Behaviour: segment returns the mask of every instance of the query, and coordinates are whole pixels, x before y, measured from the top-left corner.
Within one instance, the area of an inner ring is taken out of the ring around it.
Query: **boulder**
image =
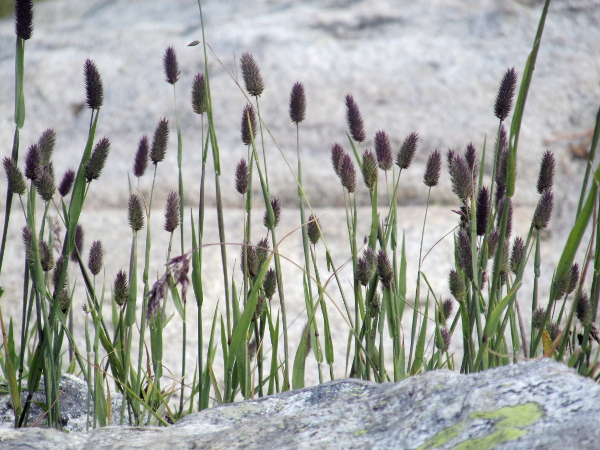
[[[430,448],[561,449],[567,448],[592,449],[600,446],[600,429],[597,425],[600,412],[600,387],[590,379],[583,378],[567,367],[548,359],[522,363],[470,375],[461,375],[445,370],[429,372],[395,383],[378,384],[352,379],[337,380],[314,387],[282,393],[265,398],[215,407],[186,417],[173,426],[162,428],[107,427],[88,432],[67,434],[54,430],[37,428],[0,430],[0,444],[15,449],[81,449],[146,448],[171,450],[193,448],[229,449],[234,448],[371,448],[426,449]]]

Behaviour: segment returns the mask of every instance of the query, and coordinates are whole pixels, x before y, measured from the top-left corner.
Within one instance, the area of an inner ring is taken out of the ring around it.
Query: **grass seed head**
[[[539,194],[542,194],[544,191],[552,189],[555,170],[555,159],[553,153],[548,150],[543,155],[538,178],[537,185],[537,190]]]
[[[405,139],[396,157],[396,165],[402,169],[408,169],[411,164],[416,152],[419,136],[417,132],[411,132]]]
[[[304,120],[306,112],[306,101],[304,85],[300,82],[297,82],[293,85],[290,96],[290,100],[289,111],[290,117],[293,123],[298,124]]]
[[[252,54],[246,52],[242,54],[240,59],[242,74],[246,89],[249,95],[256,97],[260,97],[264,90],[264,83],[258,66]]]
[[[488,221],[489,211],[489,191],[487,187],[484,186],[480,188],[477,199],[476,218],[477,235],[482,236],[486,233]]]
[[[393,156],[391,143],[388,134],[384,130],[380,130],[376,132],[374,142],[375,151],[379,168],[385,171],[391,170],[393,165]]]
[[[88,263],[88,267],[90,271],[93,275],[98,275],[102,269],[103,265],[103,249],[101,241],[97,240],[92,243],[89,254]]]
[[[257,122],[255,110],[252,105],[248,104],[244,107],[242,116],[241,125],[241,138],[243,143],[248,146],[252,144],[252,139],[256,137]]]
[[[25,159],[25,177],[30,180],[34,181],[38,178],[41,166],[41,154],[37,143],[31,145],[28,150]]]
[[[88,107],[93,110],[98,110],[102,107],[104,98],[103,97],[103,84],[98,70],[93,60],[87,59],[84,64],[84,73],[86,93],[86,103]]]
[[[271,300],[276,291],[277,285],[277,279],[275,270],[271,267],[267,272],[263,281],[263,288],[265,295],[267,299]]]
[[[576,310],[576,315],[580,322],[585,326],[589,325],[592,321],[592,309],[590,300],[588,295],[586,292],[582,292],[577,301]]]
[[[168,195],[165,210],[165,221],[164,228],[167,232],[171,233],[179,226],[180,216],[180,198],[178,192],[172,190]]]
[[[113,288],[113,298],[116,304],[121,307],[125,304],[128,298],[129,294],[129,286],[127,276],[125,272],[121,270],[117,274],[114,281]]]
[[[3,163],[8,182],[8,184],[10,191],[19,195],[25,194],[26,190],[26,182],[24,177],[21,171],[13,159],[9,157],[5,157],[3,160]]]
[[[473,279],[472,255],[471,248],[471,241],[469,233],[465,230],[460,229],[458,233],[456,239],[457,250],[458,258],[457,262],[459,267],[463,270],[469,279]]]
[[[58,190],[59,194],[63,197],[67,196],[71,190],[75,180],[75,173],[73,169],[68,169],[65,173],[59,185]]]
[[[150,153],[150,158],[155,166],[159,162],[163,161],[165,157],[167,148],[169,136],[169,121],[165,118],[161,118],[158,123],[155,129],[152,143]]]
[[[238,164],[236,168],[235,179],[235,185],[237,192],[243,195],[247,193],[249,186],[250,179],[250,175],[249,168],[245,160],[246,159],[241,159]]]
[[[133,170],[134,176],[139,177],[143,176],[147,168],[148,163],[149,147],[149,143],[148,138],[145,134],[139,141],[134,160]]]
[[[48,128],[43,132],[38,141],[38,145],[40,150],[41,160],[41,164],[44,165],[48,164],[51,160],[53,153],[56,141],[56,133],[52,128]]]
[[[346,117],[349,130],[350,130],[350,134],[355,141],[360,142],[364,142],[366,137],[364,129],[363,119],[358,106],[354,99],[352,95],[348,94],[345,99],[346,103]]]
[[[517,274],[521,263],[525,255],[525,244],[522,238],[519,236],[514,239],[511,255],[510,262],[510,268],[513,274]]]
[[[335,172],[338,177],[341,177],[341,165],[345,152],[341,144],[337,143],[332,144],[331,149],[331,161]]]
[[[546,311],[541,307],[539,307],[533,312],[532,319],[532,324],[533,328],[538,329],[538,330],[544,327],[545,323],[545,315]]]
[[[439,182],[441,171],[441,155],[440,151],[436,149],[429,156],[426,165],[423,181],[426,186],[431,187],[436,186]]]
[[[384,287],[388,289],[391,289],[392,284],[394,276],[393,268],[391,263],[386,253],[382,250],[379,250],[377,258],[377,268],[380,279]]]
[[[174,48],[170,45],[166,50],[163,59],[163,66],[165,71],[166,77],[166,81],[170,84],[174,85],[178,80],[181,72],[178,67],[178,62],[176,54]]]
[[[80,256],[83,252],[84,238],[84,231],[82,225],[78,224],[75,231],[75,244],[70,256],[71,261],[77,262],[77,252]]]
[[[200,115],[207,112],[207,106],[205,88],[205,79],[204,74],[198,73],[194,78],[192,85],[192,103],[193,109],[195,113]]]
[[[54,261],[52,249],[46,241],[40,239],[39,243],[40,261],[43,271],[47,272],[53,269],[54,265]]]
[[[104,167],[110,151],[110,142],[108,138],[104,137],[98,141],[86,166],[85,173],[87,181],[90,182],[99,178]]]
[[[34,0],[15,0],[14,4],[15,18],[15,32],[18,37],[24,40],[27,40],[31,38],[33,31],[33,21],[34,15],[33,10],[34,4]]]
[[[141,202],[140,197],[136,194],[131,194],[129,198],[128,207],[128,220],[130,226],[134,232],[140,231],[144,226],[144,209]]]
[[[264,226],[269,229],[277,227],[279,223],[281,215],[281,202],[276,198],[272,198],[270,203],[273,211],[273,219],[272,221],[268,211],[269,210],[265,211],[263,220]]]
[[[552,214],[553,206],[553,194],[551,190],[547,190],[542,193],[534,214],[533,221],[533,225],[535,229],[540,230],[547,228]]]
[[[343,186],[347,189],[349,193],[354,193],[356,186],[356,173],[355,169],[354,164],[351,158],[348,154],[344,154],[340,164],[340,178]]]
[[[506,72],[501,81],[497,95],[494,108],[494,115],[503,122],[511,111],[516,88],[517,80],[517,74],[514,68],[510,68]]]
[[[56,191],[56,187],[54,171],[52,161],[46,165],[42,166],[37,179],[34,183],[37,189],[40,196],[45,202],[49,202],[53,196]]]
[[[464,299],[466,288],[462,278],[456,270],[452,269],[449,274],[449,288],[452,295],[457,301],[462,302]]]
[[[308,224],[306,225],[308,237],[310,241],[314,246],[318,242],[321,236],[320,221],[312,215],[308,218]]]
[[[472,174],[466,161],[463,156],[449,149],[447,156],[449,167],[449,171],[452,184],[452,190],[460,199],[464,201],[469,198],[470,198],[473,193],[473,183]]]
[[[367,149],[363,152],[362,159],[362,167],[361,167],[363,178],[365,184],[369,190],[373,190],[377,181],[378,175],[378,167],[376,157],[372,151]]]

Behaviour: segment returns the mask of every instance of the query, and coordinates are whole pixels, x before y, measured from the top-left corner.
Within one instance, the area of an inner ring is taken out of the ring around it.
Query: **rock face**
[[[57,431],[40,429],[0,430],[0,444],[11,448],[46,449],[61,448],[88,449],[135,448],[169,449],[200,448],[416,448],[531,449],[598,448],[600,437],[598,418],[600,411],[600,387],[592,381],[579,376],[561,364],[545,359],[464,376],[446,370],[430,372],[396,383],[379,384],[349,379],[334,381],[315,387],[285,393],[262,399],[217,407],[188,416],[169,428],[110,427],[89,432],[66,435]]]
[[[428,154],[435,148],[463,150],[471,140],[481,153],[485,138],[490,149],[498,126],[492,110],[499,82],[508,66],[522,72],[535,35],[543,1],[428,0],[397,5],[393,0],[352,0],[296,1],[248,0],[236,3],[204,0],[203,5],[207,39],[223,66],[210,56],[211,84],[223,169],[225,202],[240,208],[241,202],[233,187],[234,164],[247,153],[238,133],[245,97],[225,70],[239,74],[239,55],[251,51],[261,69],[266,88],[260,100],[262,117],[291,166],[295,167],[296,133],[288,115],[289,92],[298,79],[306,85],[308,109],[300,134],[306,192],[313,206],[339,205],[342,201],[339,185],[329,162],[329,146],[337,140],[347,148],[344,96],[351,92],[361,109],[368,137],[363,147],[372,148],[375,132],[383,128],[390,134],[395,152],[409,132],[420,132],[420,145],[414,165],[404,174],[399,197],[403,203],[424,203],[428,193],[421,179]],[[187,47],[188,43],[201,37],[198,3],[194,0],[95,1],[79,2],[57,0],[36,4],[35,31],[26,48],[26,122],[20,139],[25,150],[48,127],[55,127],[58,137],[54,168],[58,177],[78,160],[86,141],[90,113],[84,107],[83,61],[88,58],[94,59],[104,80],[105,98],[96,136],[111,138],[112,150],[106,170],[88,198],[88,202],[123,207],[128,197],[127,173],[131,173],[133,157],[141,135],[151,135],[160,117],[170,118],[172,130],[167,162],[172,168],[176,160],[175,118],[172,86],[165,82],[161,56],[170,44],[176,49],[182,73],[177,86],[184,150],[184,174],[190,185],[186,199],[196,206],[200,169],[200,121],[190,106],[191,79],[202,67],[202,47]],[[582,141],[568,136],[586,133],[593,125],[600,95],[600,26],[597,0],[560,0],[551,3],[520,138],[518,203],[536,204],[535,180],[543,151],[548,147],[558,154],[556,201],[567,196],[570,207],[577,199],[583,160],[574,160],[568,146]],[[297,203],[295,182],[273,141],[267,136],[271,193],[285,202]],[[0,135],[2,156],[9,154],[14,131],[12,82],[0,85]],[[13,80],[14,34],[11,19],[0,21],[0,79]],[[163,171],[157,181],[158,196],[178,186],[176,170]],[[445,174],[441,189],[432,190],[435,199],[455,202]],[[369,192],[361,186],[358,199],[366,200]],[[209,189],[207,202],[215,197]],[[486,166],[491,171],[489,151]]]

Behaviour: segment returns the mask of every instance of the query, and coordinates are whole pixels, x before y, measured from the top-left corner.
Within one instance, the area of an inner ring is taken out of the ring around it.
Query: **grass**
[[[230,74],[246,104],[240,120],[246,157],[233,168],[221,160],[213,113],[213,97],[204,30],[199,46],[205,69],[194,78],[192,101],[203,139],[190,148],[184,148],[179,121],[179,70],[175,51],[169,47],[164,54],[165,76],[174,89],[174,119],[159,119],[152,139],[141,138],[129,183],[129,202],[122,215],[130,224],[131,256],[112,283],[103,276],[103,243],[95,242],[85,261],[80,223],[89,189],[94,189],[109,155],[110,141],[95,137],[104,99],[101,72],[91,60],[85,62],[85,88],[90,117],[87,143],[77,168],[57,185],[51,160],[55,134],[50,128],[24,153],[18,139],[26,115],[23,85],[29,27],[28,1],[18,3],[15,72],[15,138],[11,157],[3,161],[9,184],[0,260],[3,264],[11,214],[24,214],[22,321],[0,315],[3,341],[0,354],[1,386],[13,399],[15,427],[30,425],[31,393],[44,389],[48,425],[61,429],[59,380],[66,369],[87,382],[89,427],[110,425],[110,386],[124,395],[119,422],[140,425],[167,425],[192,412],[235,400],[260,397],[305,386],[308,363],[314,361],[319,383],[344,375],[378,382],[399,381],[424,371],[447,368],[468,374],[532,358],[553,357],[598,382],[599,338],[595,323],[599,293],[597,196],[600,167],[592,166],[600,133],[600,111],[591,145],[588,168],[582,180],[581,199],[547,299],[538,298],[542,239],[552,215],[554,156],[545,153],[537,182],[539,200],[526,236],[512,235],[512,199],[515,195],[519,136],[549,3],[545,2],[534,44],[519,80],[515,69],[508,69],[501,81],[494,110],[498,123],[495,138],[479,152],[471,145],[464,151],[430,152],[423,180],[429,192],[437,187],[445,160],[460,216],[453,232],[455,265],[447,277],[452,298],[442,299],[422,269],[424,239],[428,232],[429,194],[425,206],[416,273],[409,273],[405,239],[398,231],[398,197],[402,191],[402,171],[409,170],[418,147],[418,133],[411,133],[394,156],[387,133],[377,132],[374,151],[364,149],[365,134],[359,107],[351,95],[346,96],[348,142],[332,143],[332,175],[338,175],[345,211],[347,236],[346,259],[335,260],[319,217],[304,194],[301,154],[306,98],[301,82],[291,88],[289,112],[296,129],[297,164],[287,164],[298,195],[297,226],[280,230],[281,204],[270,190],[267,152],[280,151],[261,115],[264,85],[258,64],[249,52],[240,57],[242,81]],[[155,215],[154,186],[166,169],[164,159],[173,121],[177,139],[178,184],[168,197],[163,228],[170,234],[164,273],[150,276],[151,252],[158,232],[152,226]],[[301,335],[290,337],[293,318],[287,317],[284,260],[302,274],[305,322]],[[224,309],[207,310],[204,297],[205,251],[214,245],[220,248]],[[202,152],[198,214],[185,212],[186,184],[181,171],[188,151]],[[80,313],[72,308],[75,277],[86,289],[85,349],[78,346],[69,318]],[[243,210],[238,236],[226,236],[222,191],[236,188]],[[334,373],[335,353],[332,325],[341,319],[347,327],[344,373]],[[219,241],[207,242],[205,193],[214,184]],[[293,233],[301,233],[303,256],[292,262],[278,248]],[[356,189],[367,189],[370,195],[369,214],[359,214]],[[174,322],[181,328],[181,343],[164,341],[165,327]],[[165,352],[181,352],[183,365],[175,370],[164,366]],[[221,186],[221,173],[235,170],[236,186]],[[187,348],[188,329],[197,328],[197,349]],[[351,267],[351,286],[339,275],[343,267]],[[521,290],[525,277],[533,280],[533,293]],[[531,307],[531,322],[525,323],[521,306]],[[196,302],[196,317],[188,315],[188,301]],[[198,355],[193,366],[185,364],[190,351]],[[576,263],[579,248],[588,248],[583,260]],[[214,180],[207,182],[207,166],[214,168]],[[493,162],[491,174],[484,170],[486,157]],[[239,263],[230,273],[232,251]],[[202,327],[206,316],[212,321],[209,330]],[[58,222],[65,234],[53,233]],[[363,229],[369,230],[364,244],[361,238]]]

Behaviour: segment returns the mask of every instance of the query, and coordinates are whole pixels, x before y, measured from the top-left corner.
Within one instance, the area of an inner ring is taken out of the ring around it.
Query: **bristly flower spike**
[[[180,198],[178,192],[172,191],[168,194],[167,201],[165,211],[165,221],[164,228],[167,232],[172,233],[179,225],[180,215]]]
[[[139,177],[143,176],[147,168],[148,163],[149,145],[148,138],[145,134],[140,140],[138,145],[134,159],[133,171],[134,176]]]
[[[391,170],[393,165],[393,159],[392,148],[388,134],[384,130],[376,131],[374,142],[375,151],[379,168],[385,171]]]
[[[31,38],[33,31],[33,19],[34,15],[33,10],[34,4],[34,0],[15,0],[14,4],[15,16],[15,32],[18,37],[24,40],[27,40]]]
[[[542,230],[547,228],[549,222],[552,214],[553,206],[553,193],[551,190],[547,190],[542,193],[534,214],[533,221],[533,225],[536,230]]]
[[[144,227],[144,223],[145,219],[144,210],[140,199],[137,194],[131,194],[129,199],[128,206],[128,219],[130,226],[134,232],[140,231]]]
[[[495,116],[501,120],[499,121],[504,121],[512,109],[512,104],[516,88],[517,80],[517,74],[514,68],[509,68],[505,74],[501,82],[495,102],[494,111]]]
[[[298,124],[305,119],[306,107],[306,101],[304,85],[300,82],[296,82],[293,86],[291,91],[290,98],[290,102],[289,109],[290,117],[293,123]]]
[[[350,130],[350,133],[353,139],[358,142],[364,142],[366,137],[364,129],[363,119],[357,104],[354,99],[352,95],[348,94],[345,99],[346,103],[346,113],[347,123]]]
[[[311,215],[308,220],[308,224],[306,225],[307,229],[307,234],[310,241],[314,246],[318,242],[321,236],[321,227],[319,219]]]
[[[101,241],[98,240],[93,242],[90,251],[88,261],[88,267],[90,271],[93,275],[98,275],[103,267],[103,249]]]
[[[341,170],[341,164],[343,160],[345,153],[343,149],[342,145],[336,142],[336,143],[332,144],[331,149],[331,157],[332,165],[336,174],[340,178]]]
[[[68,169],[65,173],[59,185],[58,190],[59,194],[63,197],[67,196],[71,190],[74,183],[75,177],[75,173],[73,169]]]
[[[9,189],[14,193],[21,195],[25,194],[26,190],[26,184],[25,179],[22,173],[13,159],[9,157],[4,157],[3,162],[4,168],[7,176]]]
[[[25,177],[30,180],[35,181],[38,177],[40,172],[41,166],[41,156],[38,144],[32,144],[29,148],[25,158]]]
[[[245,160],[241,159],[238,164],[236,168],[235,181],[235,185],[236,189],[239,193],[243,195],[247,193],[249,186],[250,177],[249,168]]]
[[[487,187],[484,186],[480,188],[477,199],[476,217],[476,221],[477,229],[476,231],[478,236],[482,236],[486,233],[488,221],[489,209],[489,191]]]
[[[77,252],[80,256],[83,252],[84,238],[84,231],[82,225],[78,224],[76,228],[75,235],[75,244],[70,256],[71,261],[77,262]]]
[[[43,132],[38,141],[38,145],[40,150],[41,164],[46,166],[51,160],[55,145],[56,141],[56,134],[54,130],[49,128]]]
[[[339,173],[340,178],[343,186],[347,189],[349,193],[354,193],[356,186],[356,173],[354,165],[351,158],[348,154],[344,154],[340,164]]]
[[[539,175],[538,177],[537,188],[538,193],[541,194],[545,191],[552,189],[555,170],[555,160],[554,156],[552,152],[547,149],[542,158]]]
[[[49,163],[41,168],[38,177],[34,182],[40,196],[45,202],[49,202],[52,198],[56,190],[55,178],[53,166],[53,162],[49,162]]]
[[[178,80],[180,75],[180,71],[178,67],[178,62],[176,54],[174,48],[170,45],[166,50],[163,59],[163,64],[166,76],[166,81],[170,84],[174,85]]]
[[[400,149],[396,157],[396,164],[402,169],[407,169],[411,164],[413,159],[416,152],[419,135],[415,132],[413,132],[407,136]]]
[[[472,173],[474,175],[477,171],[477,153],[474,145],[470,142],[467,146],[464,156],[468,166]]]
[[[248,104],[244,108],[242,116],[241,125],[241,138],[243,143],[248,146],[252,144],[252,139],[256,136],[255,132],[257,128],[256,113],[252,105]]]
[[[386,289],[391,289],[392,284],[394,276],[393,268],[391,263],[386,253],[382,250],[379,250],[377,258],[377,268],[381,282]]]
[[[378,170],[377,161],[375,155],[372,151],[367,149],[363,152],[362,159],[362,167],[361,167],[363,178],[365,184],[369,190],[373,190],[377,181],[378,174]]]
[[[273,211],[273,221],[272,223],[267,210],[265,212],[263,222],[265,227],[269,229],[277,227],[279,223],[281,215],[281,202],[276,198],[272,198],[270,203]]]
[[[241,55],[240,59],[242,74],[246,89],[249,95],[256,97],[260,97],[264,90],[264,85],[260,70],[252,55],[246,52]]]
[[[85,169],[85,173],[87,181],[90,182],[99,178],[102,171],[105,165],[106,161],[110,151],[110,141],[105,136],[97,143],[90,157]]]
[[[166,153],[169,135],[169,122],[166,118],[161,118],[156,127],[154,132],[153,139],[150,152],[150,158],[154,165],[164,160]]]
[[[452,190],[463,201],[471,197],[473,190],[473,185],[472,174],[465,159],[459,154],[449,149],[447,157],[452,184]]]
[[[200,115],[207,112],[207,105],[205,91],[205,81],[204,74],[198,73],[194,78],[192,86],[192,103],[193,109],[195,113]]]
[[[430,188],[437,185],[439,181],[441,170],[441,155],[440,151],[436,149],[430,155],[427,161],[424,175],[423,180],[424,184]]]
[[[84,73],[86,92],[86,102],[89,109],[98,110],[103,106],[103,84],[99,72],[93,60],[87,59],[84,65]]]
[[[122,270],[117,273],[114,281],[113,290],[113,298],[116,304],[121,307],[125,304],[129,295],[129,287],[126,273]]]

